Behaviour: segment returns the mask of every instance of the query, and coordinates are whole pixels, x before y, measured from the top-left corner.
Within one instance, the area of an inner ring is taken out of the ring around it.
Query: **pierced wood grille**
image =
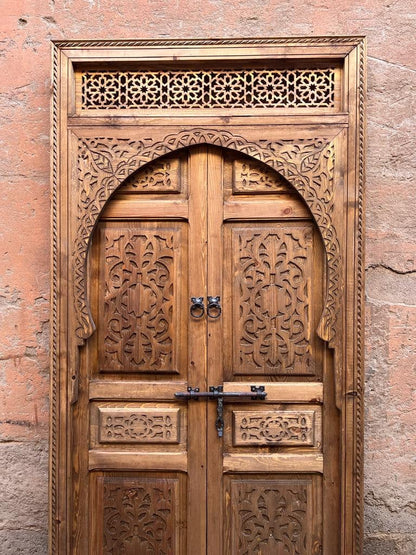
[[[182,109],[289,108],[333,108],[335,104],[335,69],[266,69],[262,70],[230,69],[149,71],[90,71],[82,73],[81,88],[81,106],[83,110],[100,109]]]

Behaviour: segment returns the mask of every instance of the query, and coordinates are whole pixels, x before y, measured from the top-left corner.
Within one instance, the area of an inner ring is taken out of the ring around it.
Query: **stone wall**
[[[1,179],[0,226],[1,269],[0,280],[0,542],[2,554],[47,553],[47,503],[49,276],[49,152],[50,38],[149,38],[228,37],[347,34],[368,35],[368,71],[367,258],[367,344],[365,454],[365,553],[377,555],[412,554],[416,552],[415,420],[416,358],[415,349],[416,309],[416,241],[415,195],[412,179],[416,164],[414,152],[416,72],[415,11],[411,0],[204,0],[200,2],[179,0],[2,0],[0,8],[0,123],[0,175]]]

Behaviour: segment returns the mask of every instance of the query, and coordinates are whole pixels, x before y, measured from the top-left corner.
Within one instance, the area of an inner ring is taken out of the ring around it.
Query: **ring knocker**
[[[196,319],[199,319],[203,317],[205,313],[204,298],[202,297],[191,297],[191,301],[190,312],[191,316]]]
[[[212,319],[216,319],[220,317],[222,311],[220,303],[220,296],[208,296],[207,299],[208,303],[207,308],[207,315]]]

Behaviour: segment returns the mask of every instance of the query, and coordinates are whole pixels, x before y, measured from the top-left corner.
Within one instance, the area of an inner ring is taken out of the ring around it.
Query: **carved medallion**
[[[100,407],[98,411],[99,413],[99,439],[100,443],[179,443],[179,415],[180,409],[141,409],[131,408],[125,409]]]
[[[309,446],[313,446],[315,442],[314,435],[314,411],[298,411],[276,410],[270,411],[264,410],[262,411],[233,411],[233,442],[234,446],[255,445]]]

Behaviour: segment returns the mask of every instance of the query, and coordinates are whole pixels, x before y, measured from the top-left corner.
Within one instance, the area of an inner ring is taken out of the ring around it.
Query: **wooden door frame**
[[[99,215],[107,200],[124,179],[115,166],[110,169],[111,177],[87,203],[82,203],[81,191],[74,192],[76,160],[70,159],[71,129],[78,126],[97,129],[97,136],[102,136],[104,121],[98,115],[76,114],[74,69],[93,64],[116,63],[123,64],[146,60],[158,63],[177,61],[203,63],[207,60],[243,61],[247,64],[254,60],[299,60],[303,63],[332,61],[342,68],[340,103],[337,113],[313,111],[302,121],[302,114],[285,110],[263,113],[254,110],[244,117],[253,128],[260,130],[272,121],[274,125],[292,125],[305,121],[323,132],[322,119],[349,131],[342,146],[348,150],[343,171],[345,193],[328,208],[308,184],[313,181],[302,181],[302,173],[273,147],[245,138],[241,115],[223,112],[220,118],[213,112],[187,114],[186,124],[177,122],[177,130],[143,144],[130,144],[128,149],[132,167],[136,169],[164,154],[195,144],[212,144],[250,155],[277,170],[292,183],[307,203],[322,234],[327,254],[327,266],[332,275],[331,301],[319,333],[337,353],[339,407],[341,411],[342,471],[342,553],[346,555],[362,553],[363,421],[363,338],[364,220],[365,92],[366,83],[365,42],[364,37],[293,37],[268,39],[55,41],[53,46],[52,149],[51,164],[52,198],[52,283],[51,358],[50,493],[50,553],[68,553],[68,509],[70,437],[69,417],[72,403],[76,401],[78,357],[79,348],[94,329],[86,297],[86,259],[90,238]],[[339,251],[340,260],[334,260],[333,230],[345,236]],[[130,118],[130,125],[146,126],[149,119],[142,113]],[[172,114],[158,115],[158,125],[167,124]],[[329,220],[321,218],[334,210],[334,204],[338,207]]]

